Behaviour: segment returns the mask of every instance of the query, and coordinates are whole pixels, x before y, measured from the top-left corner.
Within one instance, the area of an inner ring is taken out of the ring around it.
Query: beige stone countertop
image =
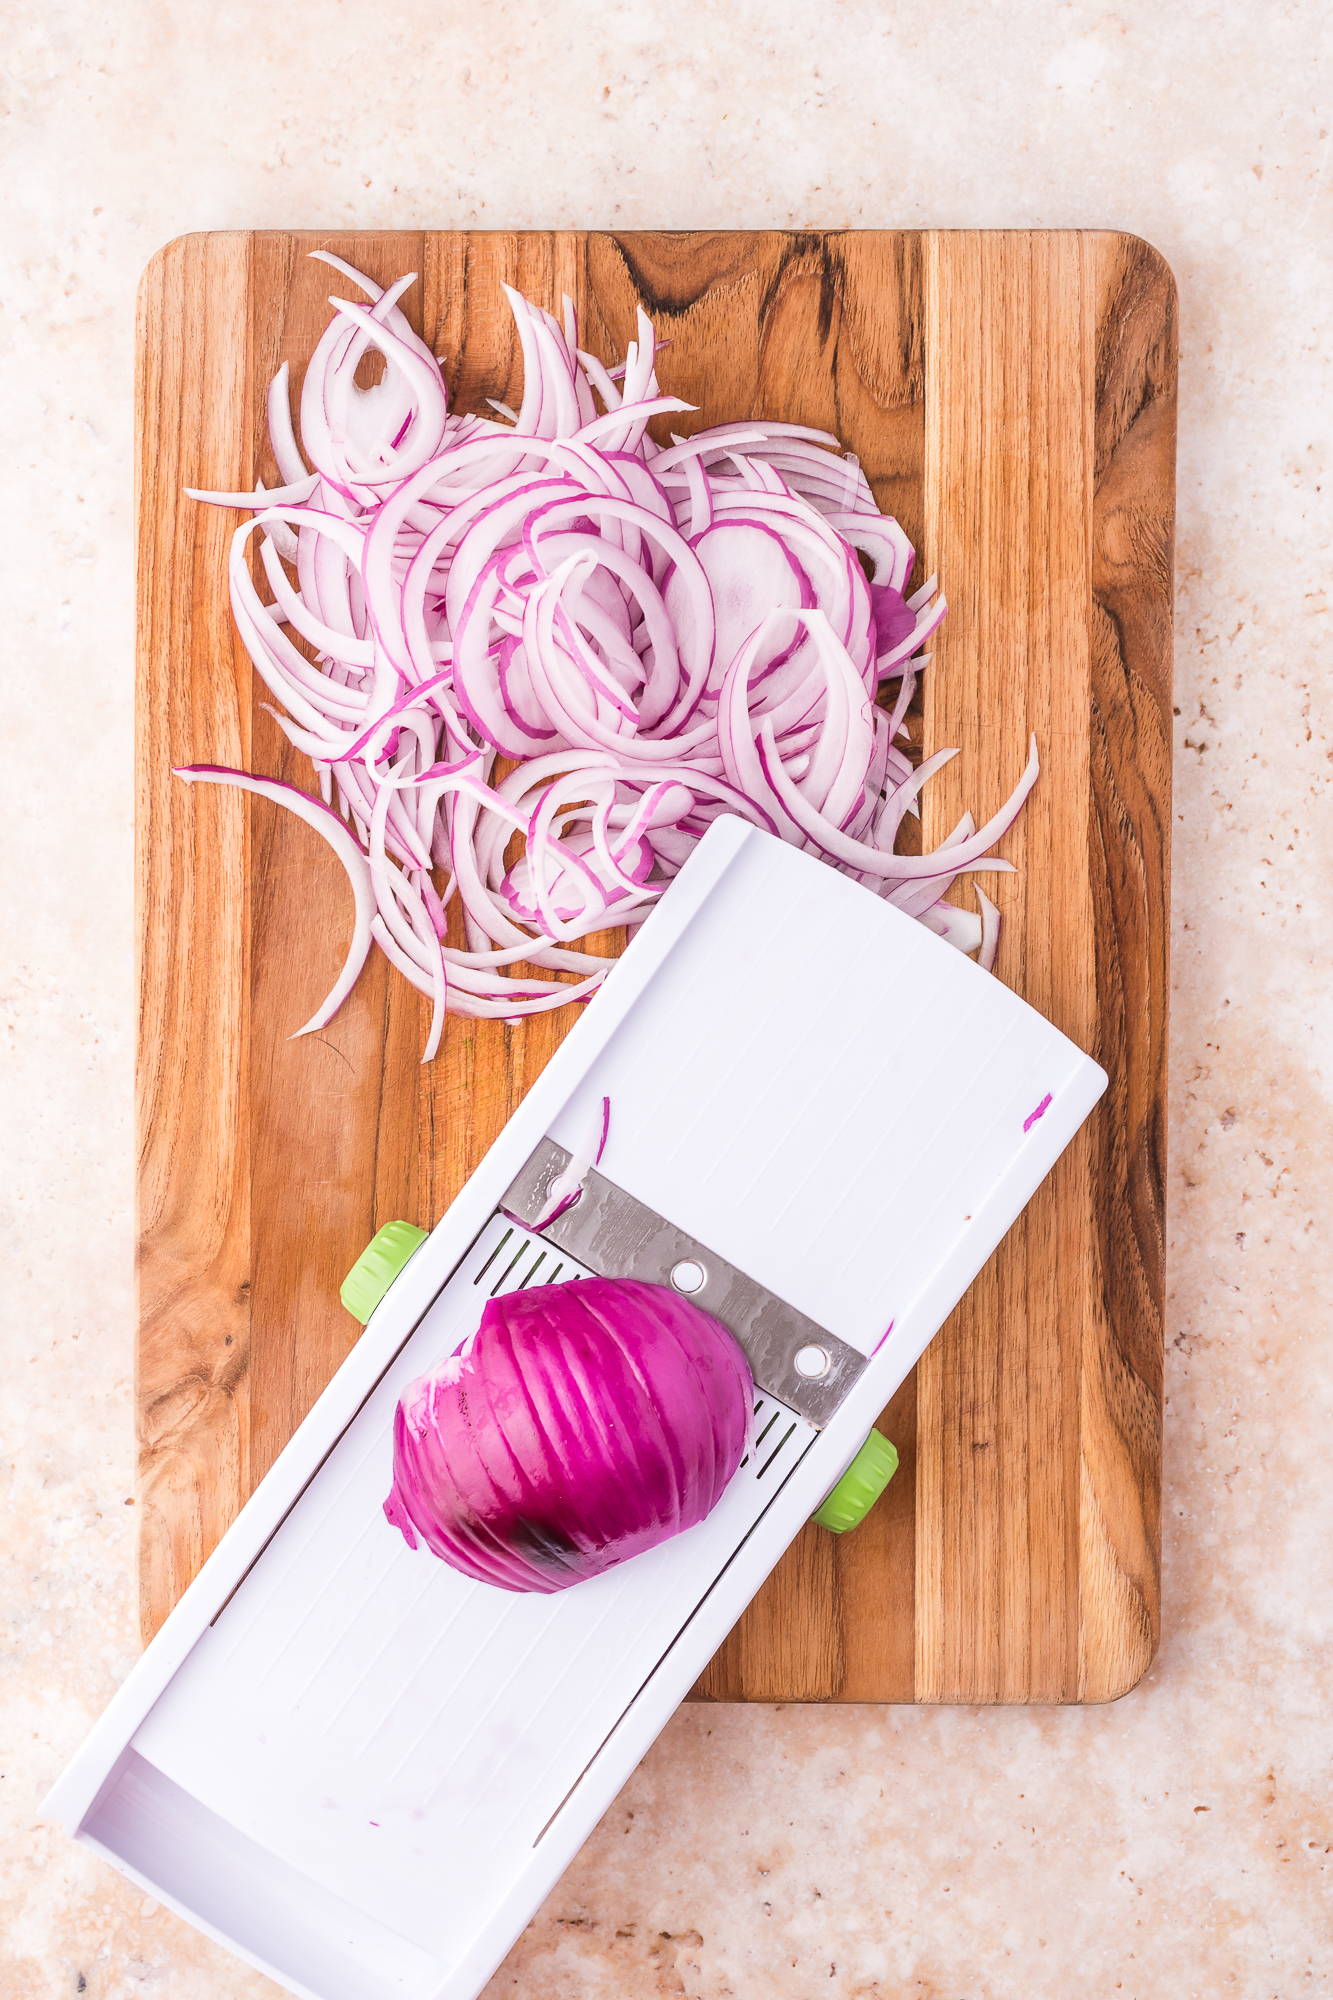
[[[566,0],[304,0],[301,6],[191,0],[11,0],[0,44],[4,202],[0,230],[5,776],[3,1194],[3,1701],[0,1707],[0,1991],[6,2000],[255,2000],[276,1990],[37,1818],[37,1804],[136,1657],[132,1561],[132,354],[135,284],[151,252],[181,231],[234,226],[1119,226],[1153,241],[1181,287],[1181,369],[1163,1644],[1149,1675],[1116,1705],[1078,1710],[683,1708],[486,1991],[531,1999],[672,1994],[751,2000],[1107,2000],[1288,1999],[1333,1991],[1333,1616],[1330,1121],[1333,1116],[1333,685],[1328,594],[1333,537],[1333,18],[1326,6],[1015,0],[569,5]]]

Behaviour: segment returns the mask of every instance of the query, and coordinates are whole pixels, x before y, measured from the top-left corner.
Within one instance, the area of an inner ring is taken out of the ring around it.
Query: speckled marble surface
[[[15,793],[3,881],[3,1637],[0,1986],[7,2000],[256,2000],[275,1991],[37,1819],[40,1797],[133,1662],[131,1492],[131,381],[134,285],[151,251],[182,230],[247,225],[1116,225],[1149,237],[1176,270],[1182,330],[1164,1639],[1150,1675],[1118,1705],[1081,1711],[684,1709],[487,1990],[531,2000],[663,1994],[957,2000],[1307,1996],[1333,1988],[1333,1733],[1328,1714],[1333,1612],[1327,1467],[1333,1442],[1330,1199],[1333,703],[1327,590],[1332,538],[1333,17],[1320,4],[925,4],[505,4],[165,4],[14,0],[2,38],[0,302],[4,599],[15,613],[4,655],[6,771]]]

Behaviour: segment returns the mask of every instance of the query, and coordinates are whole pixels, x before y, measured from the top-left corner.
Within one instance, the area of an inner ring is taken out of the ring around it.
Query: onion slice
[[[564,1172],[552,1183],[546,1204],[537,1220],[528,1226],[533,1234],[540,1234],[581,1199],[584,1182],[589,1171],[600,1162],[609,1135],[610,1099],[604,1096],[596,1113],[591,1119]]]
[[[370,950],[375,903],[369,861],[344,823],[329,807],[283,781],[258,777],[226,767],[197,765],[173,768],[175,775],[187,784],[202,783],[233,786],[265,798],[291,812],[322,837],[334,851],[348,875],[355,902],[355,917],[352,941],[337,981],[311,1019],[290,1038],[295,1039],[325,1026],[333,1019],[356,983]]]

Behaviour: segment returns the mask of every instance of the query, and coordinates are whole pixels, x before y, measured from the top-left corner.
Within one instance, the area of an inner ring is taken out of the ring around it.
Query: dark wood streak
[[[1160,1507],[1165,1275],[1166,1098],[1171,770],[1172,612],[1177,340],[1175,287],[1168,268],[1147,244],[1122,238],[1106,248],[1097,354],[1093,543],[1091,877],[1095,894],[1099,1053],[1111,1079],[1094,1171],[1106,1333],[1091,1386],[1107,1425],[1092,1484],[1127,1586],[1141,1602],[1151,1656],[1160,1637]],[[1089,1672],[1083,1693],[1113,1699],[1123,1685]]]

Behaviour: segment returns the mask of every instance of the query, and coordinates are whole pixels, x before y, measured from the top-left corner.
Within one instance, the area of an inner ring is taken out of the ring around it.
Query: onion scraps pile
[[[506,287],[524,355],[523,404],[487,418],[450,412],[441,366],[398,307],[412,275],[383,290],[334,256],[317,251],[371,301],[339,300],[304,378],[296,445],[285,364],[268,391],[268,423],[282,488],[190,497],[252,512],[231,540],[231,608],[254,668],[283,709],[268,711],[317,771],[324,803],[282,782],[203,765],[179,770],[182,779],[242,785],[294,811],[331,844],[349,874],[356,904],[353,941],[340,977],[302,1034],[327,1024],[351,990],[374,942],[434,1005],[424,1061],[438,1051],[446,1012],[510,1020],[592,997],[613,961],[577,947],[593,931],[641,922],[714,817],[727,811],[817,855],[991,967],[998,940],[998,911],[978,890],[980,917],[942,900],[960,874],[1010,867],[989,855],[1038,777],[1036,746],[1007,805],[978,830],[969,813],[931,855],[895,855],[897,830],[949,749],[913,768],[898,742],[927,642],[946,612],[933,578],[906,596],[915,553],[897,522],[878,511],[860,465],[824,432],[768,421],[721,426],[659,448],[646,433],[649,418],[693,407],[658,390],[654,329],[642,310],[623,367],[612,371],[580,349],[571,301],[560,323]],[[353,378],[369,350],[383,355],[382,380],[365,390]],[[273,602],[263,602],[251,574],[248,545],[254,532]],[[466,949],[447,944],[448,903],[458,898]]]

